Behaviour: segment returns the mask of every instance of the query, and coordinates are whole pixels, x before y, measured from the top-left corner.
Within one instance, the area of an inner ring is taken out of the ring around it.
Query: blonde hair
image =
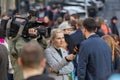
[[[112,61],[114,61],[115,53],[115,47],[116,45],[114,40],[111,36],[107,35],[105,35],[101,37],[107,42],[107,43],[110,47],[112,51]]]
[[[64,32],[60,29],[53,29],[51,32],[51,39],[54,39],[55,38],[57,33],[62,33]]]

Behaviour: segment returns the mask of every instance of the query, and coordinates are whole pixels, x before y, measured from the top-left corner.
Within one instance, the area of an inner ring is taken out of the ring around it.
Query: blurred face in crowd
[[[47,10],[51,10],[51,8],[48,4],[47,9]]]
[[[57,33],[55,37],[54,37],[52,41],[53,41],[53,43],[56,48],[59,48],[63,46],[65,41],[64,36],[65,35],[61,32],[62,33]]]
[[[114,19],[113,18],[113,23],[115,23],[116,24],[118,20]]]
[[[70,20],[77,20],[72,16],[70,16]]]
[[[70,33],[72,30],[72,28],[68,28],[63,30],[64,34],[70,34]]]
[[[44,18],[44,22],[47,23],[49,22],[49,20],[48,16],[45,16]]]

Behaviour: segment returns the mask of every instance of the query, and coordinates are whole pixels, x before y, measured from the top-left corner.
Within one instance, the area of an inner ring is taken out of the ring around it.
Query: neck
[[[54,43],[53,47],[54,45],[54,48],[59,49],[61,48],[59,47],[57,47]]]
[[[92,35],[96,33],[93,32],[88,34],[87,33],[86,38],[88,38]]]
[[[41,75],[42,74],[44,69],[42,68],[38,69],[34,69],[28,68],[23,71],[24,77],[24,79],[26,79],[32,76],[39,75]]]

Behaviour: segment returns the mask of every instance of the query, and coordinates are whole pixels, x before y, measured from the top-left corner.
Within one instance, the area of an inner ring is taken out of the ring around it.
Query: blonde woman
[[[75,57],[76,56],[72,54],[68,55],[68,52],[63,48],[62,48],[65,42],[64,38],[64,34],[63,34],[62,30],[57,29],[53,29],[51,33],[51,43],[50,47],[45,50],[45,53],[47,61],[48,67],[50,74],[51,77],[55,78],[55,80],[69,80],[68,74],[72,72],[74,68],[72,62],[71,62]]]
[[[109,35],[106,35],[102,37],[108,44],[110,47],[112,51],[112,59],[113,67],[113,71],[119,69],[120,65],[120,49],[119,51],[118,46],[113,38]]]

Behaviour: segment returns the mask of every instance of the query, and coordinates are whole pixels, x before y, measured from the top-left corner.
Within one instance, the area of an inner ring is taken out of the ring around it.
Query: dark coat
[[[65,34],[64,33],[65,40],[68,45],[67,47],[69,51],[69,55],[70,54],[74,52],[74,48],[75,46],[73,41],[70,36],[71,35]]]
[[[116,53],[114,58],[113,65],[113,71],[115,71],[119,69],[120,67],[120,56],[117,54]]]
[[[112,23],[110,25],[111,31],[112,33],[118,35],[119,37],[119,34],[116,24]]]
[[[0,33],[0,38],[5,38],[6,36],[6,27],[8,20],[9,19],[3,19],[1,20]]]
[[[0,80],[9,80],[7,79],[8,67],[8,53],[6,47],[4,45],[0,44]]]
[[[72,39],[75,46],[81,45],[80,44],[84,39],[84,38],[83,34],[81,30],[78,30],[74,33],[70,34],[71,39]]]
[[[45,75],[37,75],[35,76],[29,77],[29,78],[25,80],[54,80],[54,79]]]
[[[97,30],[96,34],[100,36],[101,37],[105,35],[103,31],[100,29],[101,30]]]
[[[53,20],[53,12],[50,10],[46,10],[45,12],[45,16],[48,16],[50,20]]]
[[[111,54],[111,50],[107,43],[97,35],[95,34],[93,35],[92,35],[86,40],[85,40],[81,43],[79,55],[78,64],[78,80],[103,80],[103,78],[107,75],[111,73],[112,69],[112,61]]]

